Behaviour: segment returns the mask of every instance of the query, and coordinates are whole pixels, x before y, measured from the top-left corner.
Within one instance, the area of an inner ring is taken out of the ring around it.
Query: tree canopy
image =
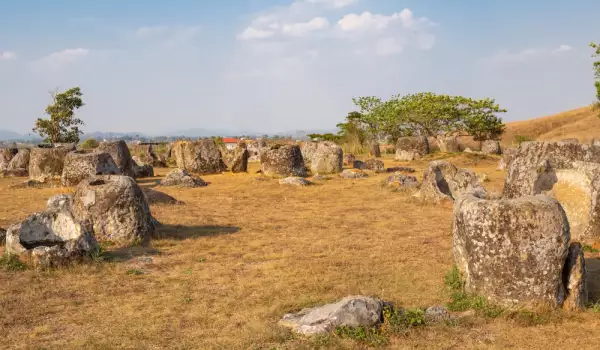
[[[600,44],[598,44],[591,42],[590,47],[595,50],[592,56],[596,59],[593,63],[594,74],[595,78],[596,98],[597,98],[596,105],[596,106],[600,108]],[[598,116],[600,117],[600,112]]]
[[[367,139],[385,138],[394,143],[399,137],[417,135],[436,137],[443,135],[472,135],[477,141],[498,139],[504,132],[504,125],[501,118],[496,114],[507,112],[491,98],[475,99],[459,96],[441,95],[427,92],[406,95],[397,95],[386,101],[373,97],[364,97],[353,99],[354,103],[360,108],[360,112],[351,112],[346,118],[346,123],[337,124],[341,135],[347,135],[351,129],[355,133],[364,134]]]
[[[62,93],[52,92],[53,103],[47,106],[45,113],[51,117],[47,119],[38,118],[32,130],[37,133],[42,137],[45,138],[45,142],[56,143],[78,143],[82,132],[78,127],[84,124],[82,120],[75,117],[75,112],[84,105],[82,98],[82,93],[79,87],[74,87]]]

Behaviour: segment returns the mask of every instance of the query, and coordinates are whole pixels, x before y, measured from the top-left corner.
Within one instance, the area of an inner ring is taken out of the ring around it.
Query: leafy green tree
[[[592,56],[593,57],[598,60],[593,62],[594,74],[595,78],[596,98],[597,98],[596,105],[597,108],[600,109],[600,44],[598,44],[591,42],[590,47],[595,50]],[[600,113],[598,115],[600,118]]]
[[[32,130],[37,133],[42,137],[45,138],[45,142],[56,143],[78,143],[82,132],[78,127],[84,124],[82,120],[75,117],[75,112],[84,105],[81,91],[79,87],[74,87],[62,93],[52,92],[53,104],[47,106],[45,113],[51,117],[47,119],[38,118]]]
[[[500,117],[497,116],[496,113],[502,113],[506,112],[506,109],[501,109],[499,105],[495,103],[495,99],[487,99],[475,100],[468,99],[468,107],[466,115],[464,117],[464,128],[467,134],[473,136],[475,141],[493,140],[497,140],[501,137],[505,130],[505,125]]]
[[[438,138],[443,135],[461,135],[466,133],[473,136],[477,140],[498,139],[504,131],[504,125],[501,119],[495,115],[507,111],[498,106],[493,99],[484,99],[478,100],[461,96],[439,95],[428,92],[402,96],[398,95],[386,102],[385,113],[389,125],[395,125],[398,134],[409,135],[420,135]]]
[[[331,133],[319,134],[314,133],[316,134],[309,134],[307,135],[311,140],[316,139],[323,141],[330,141],[335,143],[339,143],[341,138],[339,135],[335,135]]]

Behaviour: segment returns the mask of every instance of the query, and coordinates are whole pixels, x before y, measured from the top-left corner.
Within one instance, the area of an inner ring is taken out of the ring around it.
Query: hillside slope
[[[515,122],[507,123],[505,132],[502,142],[505,146],[511,145],[514,141],[517,135],[525,136],[537,140],[560,140],[570,138],[576,138],[583,143],[589,143],[594,137],[600,137],[600,119],[590,106],[550,116]]]

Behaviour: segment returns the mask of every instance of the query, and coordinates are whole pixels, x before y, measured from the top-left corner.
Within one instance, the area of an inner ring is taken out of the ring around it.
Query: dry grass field
[[[526,136],[533,139],[541,141],[554,140],[559,140],[571,138],[578,138],[581,143],[590,143],[593,138],[600,137],[600,118],[597,117],[599,111],[595,111],[590,107],[584,107],[550,116],[515,122],[507,123],[506,131],[501,142],[508,147],[514,140],[516,135]]]
[[[444,275],[452,268],[451,235],[452,204],[422,205],[405,193],[392,191],[382,186],[385,173],[358,180],[333,179],[308,188],[292,188],[279,185],[276,180],[256,181],[257,164],[252,164],[249,174],[226,174],[202,177],[211,184],[207,188],[190,189],[156,188],[184,201],[186,205],[153,205],[152,214],[165,225],[160,229],[165,238],[154,240],[150,246],[107,250],[102,259],[94,263],[60,270],[0,272],[0,347],[22,349],[306,349],[321,348],[364,349],[364,343],[336,337],[304,338],[278,326],[277,322],[283,314],[306,307],[334,301],[348,295],[375,295],[405,307],[418,307],[447,303],[448,297],[444,290]],[[497,348],[536,349],[566,349],[597,348],[600,341],[600,314],[589,311],[573,314],[555,312],[531,322],[505,317],[491,319],[472,317],[453,325],[420,327],[391,337],[388,348],[455,349]],[[44,208],[47,197],[72,189],[9,189],[16,179],[0,179],[0,226],[4,227]],[[497,158],[482,159],[472,155],[460,155],[450,159],[454,164],[488,174],[490,181],[485,183],[489,191],[502,191],[504,172],[496,170]],[[598,279],[596,259],[589,256],[591,284]],[[158,169],[158,178],[140,180],[141,186],[152,186],[168,169]],[[419,178],[427,160],[408,164],[418,169]],[[386,158],[386,166],[408,165]]]

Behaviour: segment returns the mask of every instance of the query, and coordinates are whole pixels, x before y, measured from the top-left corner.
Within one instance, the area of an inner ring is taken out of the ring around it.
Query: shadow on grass
[[[168,239],[183,240],[193,238],[197,238],[215,236],[219,235],[234,234],[242,230],[238,227],[228,226],[195,226],[173,225],[167,225],[163,224],[158,229],[158,239]]]
[[[588,300],[591,304],[600,301],[600,259],[596,258],[589,258],[585,259],[585,263],[587,272],[588,294]]]
[[[114,250],[109,250],[103,253],[102,256],[105,261],[114,262],[120,262],[129,261],[139,257],[146,256],[152,256],[160,254],[158,250],[152,247],[148,246],[132,246],[128,247],[118,248]]]

